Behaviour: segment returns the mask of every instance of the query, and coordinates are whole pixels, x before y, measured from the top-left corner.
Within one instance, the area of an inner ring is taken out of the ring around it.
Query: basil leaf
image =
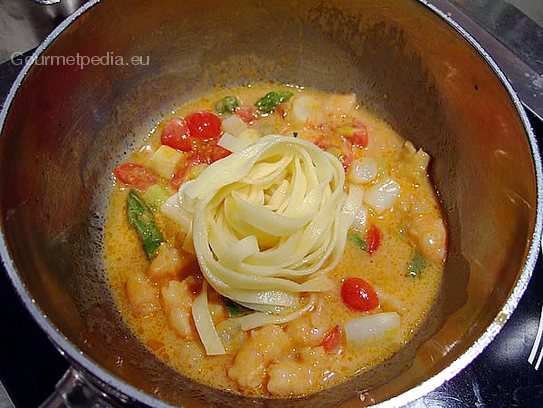
[[[415,250],[412,257],[411,261],[407,268],[407,275],[413,277],[415,277],[421,274],[426,265],[426,261],[422,255],[417,251]]]
[[[364,251],[367,251],[367,243],[363,238],[356,234],[351,232],[349,232],[347,236],[349,242],[350,242]]]

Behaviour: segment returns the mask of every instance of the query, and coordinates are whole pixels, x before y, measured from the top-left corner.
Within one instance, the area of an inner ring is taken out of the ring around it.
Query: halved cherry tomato
[[[377,250],[380,244],[381,238],[381,233],[377,226],[376,226],[372,224],[369,229],[366,236],[367,247],[367,251],[370,255],[371,254]]]
[[[225,157],[226,157],[231,154],[231,152],[216,144],[216,140],[215,143],[210,143],[210,150],[209,155],[210,163],[212,163]]]
[[[367,311],[375,309],[379,304],[379,299],[375,291],[371,285],[362,279],[357,277],[351,277],[344,281],[341,288],[341,296],[344,303],[353,310],[358,311]]]
[[[218,145],[218,139],[212,139],[204,141],[198,141],[196,149],[196,152],[205,158],[206,162],[210,164],[231,154],[231,152],[225,149]]]
[[[161,143],[168,146],[181,151],[190,151],[194,149],[194,144],[190,134],[190,131],[184,118],[178,117],[169,121],[164,127],[161,134]]]
[[[211,112],[203,110],[199,110],[191,113],[185,117],[185,120],[189,130],[190,134],[193,138],[204,140],[208,140],[220,137],[222,123],[220,118],[218,116]]]
[[[339,325],[336,325],[327,333],[321,344],[326,352],[332,352],[338,349],[341,343],[341,331]]]
[[[210,164],[231,154],[231,152],[217,145],[217,139],[212,139],[208,140],[194,140],[193,147],[195,148],[186,156],[186,160],[183,166],[179,168],[171,179],[171,183],[174,188],[178,189],[185,180],[192,168],[200,164]]]
[[[186,166],[189,167],[193,167],[200,164],[209,163],[208,159],[205,155],[198,152],[197,152],[188,156],[186,160]]]
[[[191,168],[196,166],[200,164],[209,163],[208,158],[204,155],[196,152],[189,155],[186,160],[184,166],[180,167],[173,176],[171,182],[172,186],[177,190],[185,180]]]
[[[113,172],[117,178],[124,184],[142,191],[144,191],[159,181],[158,176],[152,173],[143,166],[135,163],[124,163],[117,166],[113,170]]]

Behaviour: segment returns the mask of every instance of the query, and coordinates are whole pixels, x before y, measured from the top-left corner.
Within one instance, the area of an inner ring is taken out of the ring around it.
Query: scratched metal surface
[[[486,51],[504,73],[527,108],[543,121],[543,0],[429,0],[428,2],[446,13],[472,36]],[[521,10],[511,3],[517,3]]]

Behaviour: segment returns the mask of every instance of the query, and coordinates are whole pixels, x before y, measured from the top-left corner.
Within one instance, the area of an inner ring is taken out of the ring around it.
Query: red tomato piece
[[[142,191],[146,190],[151,186],[157,183],[159,180],[158,176],[150,172],[142,165],[134,163],[124,163],[115,167],[113,170],[114,175],[124,184]]]
[[[375,291],[371,285],[362,279],[357,277],[351,277],[344,281],[341,288],[341,296],[344,303],[351,309],[357,311],[369,311],[375,309],[379,304],[379,300]]]
[[[321,344],[326,352],[332,352],[338,349],[341,343],[341,337],[342,339],[341,331],[339,325],[336,325],[327,333]]]
[[[275,108],[275,112],[279,117],[284,118],[286,117],[286,112],[282,105],[277,105]]]
[[[246,123],[248,124],[252,124],[258,117],[258,113],[256,108],[254,107],[237,107],[235,110],[235,114]]]
[[[185,120],[191,136],[196,139],[207,140],[218,138],[220,136],[222,124],[221,120],[218,116],[211,112],[203,110],[199,110],[191,113],[185,117]]]
[[[353,145],[360,147],[367,147],[368,143],[368,139],[369,139],[367,131],[365,128],[361,128],[355,130],[350,138],[351,141]]]
[[[342,164],[345,171],[346,173],[354,160],[354,158],[352,152],[350,149],[344,149],[339,159]]]
[[[171,184],[175,190],[178,190],[185,180],[187,172],[188,172],[188,167],[182,166],[184,167],[179,168],[173,176],[172,175]]]
[[[326,151],[327,145],[325,139],[326,138],[321,137],[319,138],[313,142],[316,146],[320,148],[321,150]]]
[[[191,137],[190,132],[185,119],[179,117],[173,119],[166,124],[163,129],[161,135],[161,143],[168,146],[181,151],[190,151],[194,149],[194,144]]]
[[[371,225],[367,233],[366,239],[367,243],[367,251],[370,255],[371,254],[377,250],[380,244],[381,238],[381,233],[377,226],[373,225]]]
[[[351,148],[352,144],[349,139],[343,136],[335,134],[328,133],[327,135],[320,137],[314,141],[314,144],[318,146],[322,150],[326,151],[337,157],[343,166],[346,173],[354,159],[353,153]]]
[[[232,153],[230,151],[223,148],[215,143],[212,143],[210,147],[209,158],[211,163],[226,157]]]
[[[209,161],[207,157],[203,154],[197,152],[192,154],[188,156],[186,162],[186,166],[190,168],[200,164],[209,163]]]
[[[179,168],[173,176],[171,180],[171,183],[174,188],[177,189],[182,185],[192,167],[205,163],[209,163],[208,158],[204,155],[197,152],[189,155],[186,160],[185,165]]]
[[[203,141],[198,143],[197,152],[205,159],[207,163],[212,163],[229,155],[231,152],[223,148],[216,143],[218,143],[218,139],[212,139],[204,142]]]

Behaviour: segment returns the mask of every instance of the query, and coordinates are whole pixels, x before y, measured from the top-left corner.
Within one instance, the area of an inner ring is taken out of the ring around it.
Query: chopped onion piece
[[[352,182],[361,184],[370,182],[374,180],[377,175],[378,171],[378,166],[376,160],[370,157],[364,157],[353,161],[349,169],[348,179]]]
[[[352,224],[351,227],[358,231],[363,231],[366,227],[368,216],[368,208],[367,206],[362,204],[359,209],[356,213]]]
[[[349,187],[349,194],[347,199],[345,203],[343,211],[346,212],[350,211],[350,215],[351,223],[348,227],[352,227],[357,230],[364,230],[367,219],[367,213],[368,209],[363,203],[363,199],[365,192],[361,187],[351,184]]]
[[[398,183],[391,179],[387,179],[376,184],[367,189],[363,201],[379,214],[380,214],[392,207],[396,199],[400,194],[400,187]]]
[[[362,204],[362,202],[364,195],[364,190],[356,185],[350,185],[347,198],[342,209],[342,213],[347,214],[352,218],[355,216],[359,209]]]
[[[237,152],[243,150],[249,144],[245,141],[227,132],[225,132],[219,140],[217,144],[221,147],[232,152]]]
[[[255,129],[247,129],[239,134],[238,138],[242,140],[248,144],[251,144],[257,141],[261,138],[261,134]]]
[[[178,199],[178,194],[176,193],[166,200],[162,205],[160,209],[162,213],[178,223],[184,231],[188,231],[190,227],[193,217],[192,213],[187,211],[179,204]]]
[[[248,128],[247,124],[239,117],[236,115],[232,115],[225,118],[222,122],[222,127],[224,131],[233,135],[237,136],[241,133]]]
[[[386,312],[371,315],[351,320],[345,323],[345,332],[348,345],[357,348],[377,345],[384,347],[389,345],[401,343],[402,339],[399,314],[395,312]]]

